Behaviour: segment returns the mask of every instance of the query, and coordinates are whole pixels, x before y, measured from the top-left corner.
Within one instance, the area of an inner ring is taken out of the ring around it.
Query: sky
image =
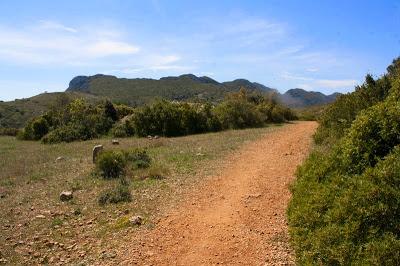
[[[101,0],[44,1],[2,0],[0,4],[0,100],[5,101],[32,96],[43,92],[64,91],[73,77],[79,75],[108,74],[126,78],[156,78],[191,73],[201,76],[205,75],[222,82],[239,78],[243,78],[258,82],[283,92],[293,87],[328,93],[353,91],[355,85],[362,83],[367,72],[377,77],[383,74],[392,60],[400,55],[400,0],[354,0],[296,1],[292,0],[236,1],[232,0],[202,1],[149,0],[145,1]]]

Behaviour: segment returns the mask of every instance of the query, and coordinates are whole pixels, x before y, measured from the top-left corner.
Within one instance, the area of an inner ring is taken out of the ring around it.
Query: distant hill
[[[320,92],[306,91],[302,89],[297,88],[295,89],[291,89],[286,92],[280,96],[282,103],[289,107],[296,108],[300,108],[312,106],[322,105],[331,103],[341,94],[337,93],[334,93],[330,95],[326,95]]]
[[[3,127],[18,128],[23,127],[28,120],[43,113],[48,110],[53,106],[62,104],[62,102],[69,101],[78,98],[84,98],[92,102],[100,101],[102,99],[96,96],[84,93],[76,92],[64,93],[66,92],[58,92],[54,93],[45,93],[34,96],[30,98],[22,99],[18,99],[14,101],[6,102],[0,102],[0,128]]]
[[[242,87],[252,91],[264,93],[274,93],[281,102],[288,107],[301,108],[312,106],[322,105],[333,102],[339,94],[325,95],[319,92],[310,92],[300,89],[292,89],[281,95],[277,90],[258,83],[243,79],[238,79],[226,82],[219,82],[209,77],[198,77],[192,74],[188,74],[177,76],[163,77],[158,80],[154,79],[138,78],[134,79],[118,78],[114,76],[98,74],[91,76],[77,76],[70,81],[68,89],[63,93],[45,93],[30,98],[6,102],[0,102],[0,127],[22,127],[29,119],[46,111],[52,106],[57,105],[60,100],[67,98],[85,98],[91,101],[99,101],[107,98],[117,103],[121,103],[132,106],[139,106],[158,98],[181,101],[204,101],[217,102],[222,100],[227,93],[239,91]]]
[[[219,101],[223,99],[226,93],[238,91],[242,87],[252,91],[256,91],[271,92],[275,90],[257,83],[253,83],[244,79],[240,79],[229,82],[220,83],[208,77],[198,77],[192,74],[186,74],[176,77],[165,77],[158,80],[154,79],[144,79],[140,78],[132,79],[118,78],[114,76],[105,75],[85,76],[78,76],[71,80],[67,92],[83,92],[98,96],[103,96],[111,98],[112,100],[133,106],[141,105],[150,101],[157,97],[173,100],[212,101]]]

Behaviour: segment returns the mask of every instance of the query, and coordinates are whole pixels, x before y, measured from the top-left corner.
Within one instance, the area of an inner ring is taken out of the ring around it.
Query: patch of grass
[[[98,203],[101,205],[112,203],[114,204],[122,202],[128,202],[132,201],[132,196],[128,186],[125,185],[120,183],[121,184],[116,185],[115,187],[103,190],[100,194],[98,198]]]
[[[63,224],[63,220],[60,218],[54,218],[51,223],[51,227],[60,226]]]

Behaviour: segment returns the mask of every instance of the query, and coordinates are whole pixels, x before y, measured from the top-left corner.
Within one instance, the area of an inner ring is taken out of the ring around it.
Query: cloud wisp
[[[79,29],[64,25],[60,23],[52,21],[40,21],[36,26],[19,29],[14,29],[0,26],[0,56],[0,60],[15,64],[28,64],[47,65],[68,64],[85,63],[89,64],[95,60],[110,56],[129,55],[138,53],[140,49],[138,45],[125,41],[119,33],[110,28],[103,32],[86,28]]]
[[[358,82],[360,81],[353,79],[319,79],[305,76],[293,75],[287,72],[282,74],[281,75],[282,78],[288,80],[293,80],[303,82],[305,83],[299,83],[297,86],[308,90],[313,89],[319,89],[323,88],[328,89],[342,89],[351,88],[360,83]]]

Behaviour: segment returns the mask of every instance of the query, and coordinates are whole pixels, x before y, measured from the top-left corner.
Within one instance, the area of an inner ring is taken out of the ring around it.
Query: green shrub
[[[112,130],[112,132],[113,136],[118,137],[125,137],[134,136],[135,134],[135,130],[133,125],[131,121],[132,117],[133,116],[128,116],[124,118],[120,121],[121,122],[116,123]]]
[[[230,99],[223,102],[217,106],[214,110],[214,112],[221,124],[223,129],[239,129],[249,127],[257,127],[263,124],[262,114],[257,109],[255,105],[248,102],[244,100],[236,99]]]
[[[47,121],[43,116],[40,116],[36,118],[29,121],[25,128],[23,129],[19,135],[19,139],[28,140],[39,140],[48,133],[49,129],[49,125]]]
[[[45,114],[34,119],[29,122],[19,135],[19,139],[34,140],[38,140],[42,139],[44,143],[71,142],[77,140],[87,140],[99,137],[99,136],[108,134],[114,123],[117,118],[117,113],[111,102],[94,106],[81,99],[78,99],[71,102],[62,109],[53,108]]]
[[[129,202],[132,200],[132,196],[128,186],[123,184],[119,184],[114,187],[103,191],[102,191],[98,197],[98,203],[101,205],[109,204],[110,203],[114,204],[122,202]]]
[[[123,152],[115,151],[103,151],[98,157],[96,161],[96,167],[97,169],[100,173],[102,177],[107,178],[117,178],[123,175],[127,163],[125,154]]]
[[[394,72],[377,80],[367,75],[365,84],[352,93],[342,97],[326,111],[316,137],[321,143],[297,171],[297,179],[292,188],[293,196],[288,209],[289,226],[292,242],[300,265],[397,265],[400,260],[400,191],[400,80],[394,69]],[[387,86],[390,80],[389,90]]]
[[[319,127],[314,138],[317,143],[322,143],[326,140],[337,140],[344,136],[345,132],[349,128],[356,117],[361,111],[376,104],[377,103],[383,101],[387,96],[392,85],[389,78],[386,75],[376,81],[369,75],[367,75],[364,84],[360,86],[357,86],[355,92],[339,96],[337,100],[326,109],[320,117],[319,122]]]
[[[147,168],[149,167],[151,163],[151,159],[146,150],[142,149],[135,149],[135,150],[127,152],[124,153],[125,156],[125,160],[131,165],[133,169],[143,168]]]

